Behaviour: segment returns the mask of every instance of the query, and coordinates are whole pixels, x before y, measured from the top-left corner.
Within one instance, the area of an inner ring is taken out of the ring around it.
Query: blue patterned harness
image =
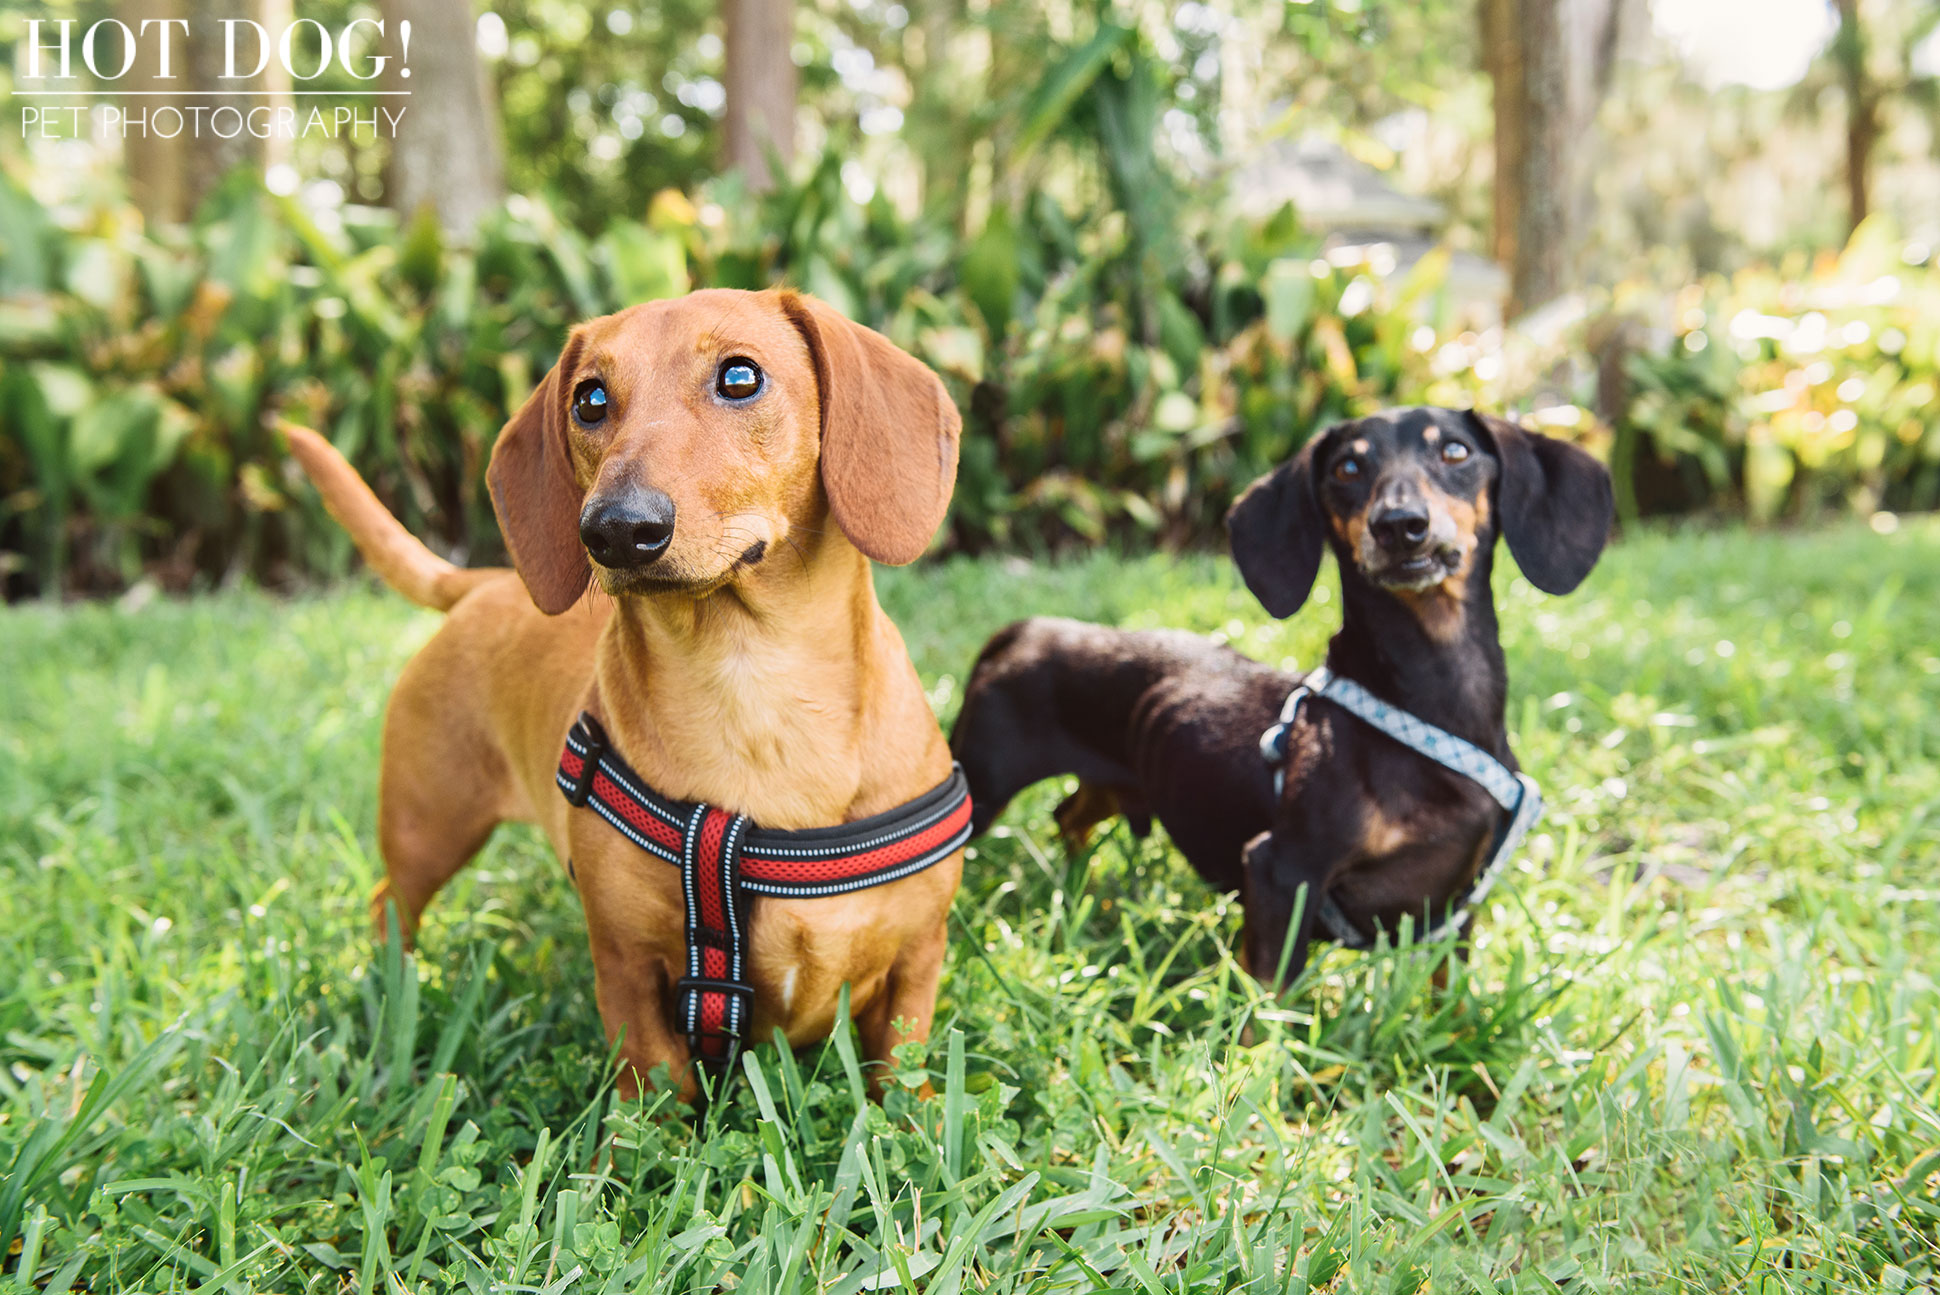
[[[1498,834],[1489,859],[1461,895],[1452,901],[1440,922],[1414,938],[1420,943],[1434,943],[1466,920],[1468,913],[1486,897],[1515,848],[1541,815],[1544,802],[1535,781],[1524,774],[1513,772],[1479,747],[1378,698],[1353,680],[1337,677],[1323,666],[1309,673],[1283,704],[1279,719],[1260,739],[1261,755],[1274,770],[1275,801],[1283,794],[1289,730],[1308,698],[1319,697],[1338,706],[1403,745],[1482,786],[1511,815]],[[1315,914],[1331,936],[1344,947],[1370,948],[1375,941],[1352,923],[1331,894],[1321,894]]]

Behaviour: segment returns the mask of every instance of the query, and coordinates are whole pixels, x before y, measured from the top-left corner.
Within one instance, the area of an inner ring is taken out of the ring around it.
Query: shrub
[[[1519,391],[1595,406],[1586,340],[1599,325],[1520,335],[1443,329],[1441,254],[1394,277],[1379,252],[1324,255],[1290,213],[1181,234],[1165,259],[1122,213],[1078,223],[1041,194],[971,237],[846,194],[834,152],[801,183],[755,199],[724,181],[691,198],[668,190],[645,214],[588,239],[535,199],[515,198],[462,249],[448,246],[430,221],[400,227],[386,213],[347,207],[328,227],[243,174],[230,178],[190,227],[147,233],[131,210],[113,205],[52,214],[0,176],[0,374],[0,569],[9,595],[117,589],[147,572],[172,589],[244,576],[274,582],[343,570],[349,551],[268,430],[277,415],[323,427],[412,530],[463,561],[503,558],[481,477],[496,430],[552,362],[572,322],[699,285],[754,287],[788,281],[881,330],[941,372],[966,417],[961,477],[944,544],[965,549],[1114,541],[1179,545],[1214,540],[1231,496],[1327,423],[1400,402],[1517,406]],[[1645,311],[1606,427],[1572,409],[1558,421],[1610,456],[1623,515],[1738,509],[1759,520],[1835,507],[1932,507],[1940,497],[1940,432],[1931,415],[1940,367],[1940,270],[1872,225],[1841,255],[1693,286]]]
[[[1627,368],[1632,387],[1611,453],[1625,515],[1739,507],[1757,521],[1827,510],[1930,509],[1940,504],[1940,402],[1940,268],[1925,245],[1903,244],[1884,220],[1863,225],[1844,251],[1691,286],[1678,296],[1660,343],[1632,355]]]
[[[240,175],[219,191],[192,228],[148,237],[126,209],[90,212],[81,228],[61,228],[15,190],[0,199],[0,236],[10,298],[0,330],[0,388],[12,431],[0,462],[0,536],[16,556],[10,589],[112,589],[151,567],[171,586],[243,572],[262,578],[341,567],[345,550],[305,491],[293,493],[268,421],[275,412],[325,428],[409,526],[450,551],[495,550],[498,541],[482,486],[482,462],[506,413],[552,361],[570,321],[625,296],[684,289],[678,244],[635,227],[590,243],[534,205],[486,224],[473,252],[452,254],[429,221],[402,230],[352,209],[334,233]]]
[[[241,174],[230,179],[190,227],[148,234],[128,208],[50,215],[15,185],[0,183],[0,387],[11,433],[0,453],[0,535],[10,594],[117,589],[147,571],[172,588],[244,575],[271,581],[342,569],[349,548],[284,461],[269,424],[278,415],[324,428],[411,529],[456,556],[490,561],[501,554],[481,474],[495,432],[553,360],[572,321],[703,284],[749,287],[790,281],[884,331],[944,373],[967,418],[961,484],[946,543],[964,547],[1145,535],[1180,543],[1212,534],[1233,491],[1295,445],[1314,421],[1400,399],[1421,379],[1403,341],[1411,326],[1365,266],[1314,261],[1312,244],[1287,217],[1197,248],[1194,264],[1157,283],[1126,270],[1137,251],[1123,221],[1077,231],[1046,201],[1021,222],[996,221],[963,253],[946,231],[897,218],[886,202],[851,202],[832,161],[799,185],[754,202],[725,185],[695,203],[670,191],[639,221],[620,221],[588,240],[533,199],[514,199],[464,250],[449,248],[429,220],[400,228],[384,213],[349,207],[330,229]]]

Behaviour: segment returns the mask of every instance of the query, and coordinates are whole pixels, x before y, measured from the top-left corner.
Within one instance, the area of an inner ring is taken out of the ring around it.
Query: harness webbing
[[[911,876],[946,858],[968,840],[972,821],[968,785],[960,766],[940,785],[903,805],[865,819],[833,827],[798,830],[760,829],[745,816],[706,804],[671,800],[650,789],[611,748],[604,730],[592,716],[583,712],[568,734],[555,780],[571,805],[592,809],[642,850],[680,869],[686,914],[687,974],[677,984],[676,1020],[696,1056],[725,1060],[740,1040],[752,1013],[753,992],[748,973],[747,894],[808,899],[843,894]]]
[[[1284,786],[1288,731],[1309,699],[1316,697],[1335,704],[1405,746],[1482,786],[1510,815],[1499,828],[1488,860],[1460,894],[1449,902],[1440,921],[1414,937],[1418,943],[1433,943],[1464,922],[1470,911],[1486,897],[1522,838],[1540,817],[1544,806],[1538,785],[1527,775],[1513,771],[1477,746],[1379,698],[1359,684],[1321,667],[1308,674],[1286,699],[1277,722],[1260,737],[1261,755],[1273,769],[1276,800]],[[1336,941],[1349,948],[1371,948],[1375,940],[1351,922],[1331,893],[1320,894],[1315,915]]]

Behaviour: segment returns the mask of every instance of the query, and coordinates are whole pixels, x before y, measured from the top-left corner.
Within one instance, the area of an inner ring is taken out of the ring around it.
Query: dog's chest
[[[832,699],[808,665],[783,661],[724,660],[702,680],[653,688],[639,714],[614,721],[615,733],[632,765],[661,793],[679,800],[706,802],[746,815],[762,826],[791,829],[824,826],[842,822],[859,789],[861,770],[853,703]]]
[[[1336,898],[1351,914],[1392,920],[1407,911],[1419,917],[1424,905],[1444,900],[1478,871],[1497,817],[1494,803],[1462,786],[1437,777],[1420,780],[1421,786],[1389,783],[1380,795],[1369,795],[1361,806],[1357,844],[1332,888]]]

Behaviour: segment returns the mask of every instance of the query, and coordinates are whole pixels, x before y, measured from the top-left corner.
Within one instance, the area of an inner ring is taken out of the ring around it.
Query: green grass
[[[391,678],[436,620],[364,587],[286,602],[248,591],[126,611],[101,605],[0,612],[0,1110],[0,1268],[50,1288],[262,1290],[1001,1290],[1934,1290],[1940,1274],[1940,525],[1928,519],[1883,537],[1858,527],[1811,534],[1652,533],[1622,543],[1577,596],[1547,600],[1506,572],[1500,581],[1516,746],[1552,808],[1486,912],[1472,960],[1434,988],[1435,951],[1330,953],[1283,1003],[1264,1001],[1231,960],[1238,915],[1162,844],[1111,832],[1086,859],[1065,858],[1047,817],[1062,788],[1027,794],[968,861],[934,1043],[899,1078],[934,1077],[939,1097],[866,1103],[848,1038],[795,1055],[759,1049],[698,1137],[690,1123],[612,1097],[575,895],[534,834],[506,830],[434,907],[416,960],[376,955],[366,937],[378,723]],[[946,719],[981,638],[1014,615],[1044,611],[1221,633],[1252,654],[1312,662],[1336,620],[1337,597],[1272,625],[1218,559],[1095,559],[1064,565],[958,561],[881,574],[881,588]]]

